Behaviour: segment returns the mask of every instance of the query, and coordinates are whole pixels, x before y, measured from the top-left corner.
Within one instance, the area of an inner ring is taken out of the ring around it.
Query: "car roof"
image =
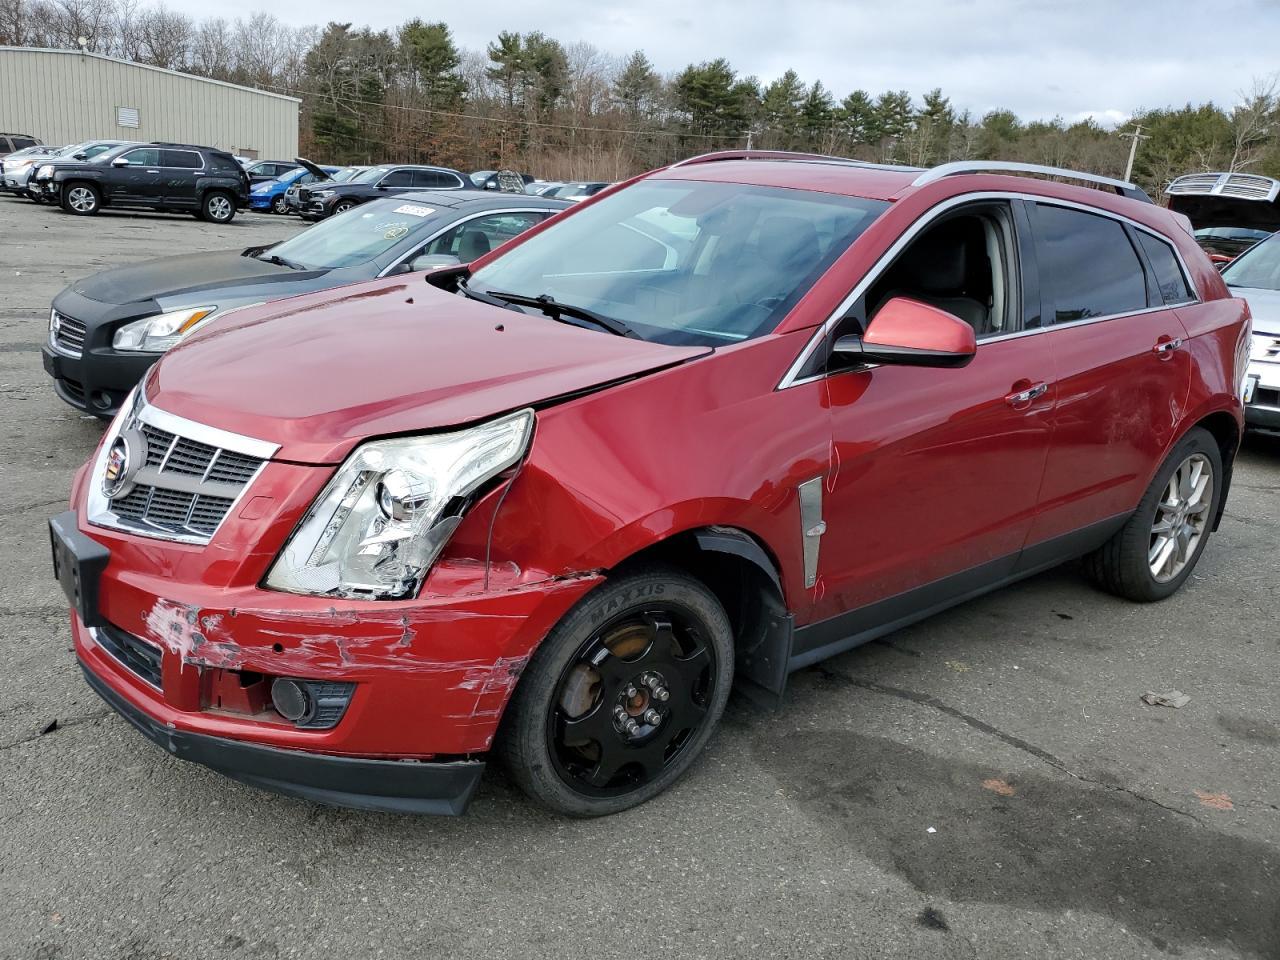
[[[805,189],[846,196],[888,201],[894,199],[909,187],[922,170],[908,166],[896,170],[890,167],[798,160],[770,159],[727,159],[714,162],[678,163],[655,174],[654,179],[734,183],[764,186]]]
[[[399,194],[386,199],[412,202],[460,210],[500,209],[510,207],[556,210],[566,209],[573,205],[569,202],[519,193],[508,193],[476,192],[468,193],[432,191],[413,191]]]

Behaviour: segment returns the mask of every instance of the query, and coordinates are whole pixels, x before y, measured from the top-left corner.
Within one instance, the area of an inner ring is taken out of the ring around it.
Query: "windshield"
[[[262,260],[275,256],[308,270],[334,269],[366,263],[393,248],[411,234],[419,235],[439,218],[434,208],[399,199],[388,199],[368,203],[322,221],[304,232],[259,254]]]
[[[282,183],[291,183],[309,173],[305,168],[298,167],[290,170],[275,179]]]
[[[1221,271],[1223,279],[1231,286],[1280,290],[1280,233],[1256,244]]]
[[[673,344],[723,345],[768,333],[828,267],[888,206],[886,202],[792,189],[672,180],[648,180],[624,189],[562,220],[476,272],[467,285],[473,290],[537,297],[548,293],[557,300],[623,321],[644,339]]]
[[[470,179],[474,185],[479,186],[485,182],[485,181],[497,171],[489,170],[481,170],[470,174]]]
[[[390,171],[390,167],[381,166],[379,167],[372,167],[362,171],[350,178],[348,182],[355,183],[370,183],[375,182]]]
[[[357,167],[346,167],[339,170],[335,173],[331,174],[331,180],[334,182],[345,182],[353,178],[356,174],[360,172],[361,168]]]

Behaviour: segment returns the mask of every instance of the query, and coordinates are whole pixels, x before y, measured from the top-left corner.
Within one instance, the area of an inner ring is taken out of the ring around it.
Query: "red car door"
[[[1030,546],[1072,535],[1088,537],[1090,528],[1116,522],[1137,505],[1180,424],[1190,386],[1190,358],[1183,342],[1187,334],[1170,303],[1189,298],[1188,286],[1156,280],[1144,246],[1177,262],[1165,241],[1117,218],[1042,201],[1028,206],[1034,219],[1038,268],[1048,329],[1040,337],[1054,361],[1058,400],[1053,413],[1053,436],[1045,474],[1041,506],[1028,541]]]
[[[904,295],[929,302],[974,323],[979,342],[973,362],[959,369],[888,366],[855,369],[828,376],[833,466],[822,493],[822,514],[827,526],[821,541],[812,619],[818,626],[796,637],[799,658],[862,631],[898,621],[982,588],[1011,574],[1034,518],[1049,443],[1053,361],[1036,335],[1021,336],[1022,328],[1039,323],[1039,294],[1023,305],[1020,263],[1030,254],[1025,237],[1015,237],[1011,205],[987,202],[969,219],[983,222],[972,241],[945,221],[924,231],[885,272],[892,296]],[[900,270],[915,255],[926,269]],[[960,247],[967,248],[963,266],[954,263]],[[936,243],[941,236],[952,236],[951,247]]]

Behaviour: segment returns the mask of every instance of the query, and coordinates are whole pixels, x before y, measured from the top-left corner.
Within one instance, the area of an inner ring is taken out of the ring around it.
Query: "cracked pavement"
[[[299,229],[297,223],[252,214],[217,229],[187,217],[109,214],[82,220],[0,195],[0,400],[2,404],[0,656],[0,958],[280,958],[313,956],[587,958],[642,954],[698,958],[1189,958],[1280,957],[1280,711],[1276,544],[1280,541],[1280,440],[1250,438],[1240,458],[1226,518],[1187,588],[1166,603],[1139,607],[1096,592],[1072,568],[1059,569],[941,615],[794,676],[786,704],[774,714],[735,698],[704,758],[676,788],[640,809],[599,822],[560,821],[530,806],[492,769],[467,817],[452,821],[334,810],[259,792],[163,754],[108,711],[82,681],[70,650],[65,606],[50,573],[45,517],[56,511],[102,428],[56,400],[39,363],[49,300],[67,281],[111,264],[173,253],[261,244]],[[1143,705],[1140,694],[1176,686],[1192,699],[1179,710]]]

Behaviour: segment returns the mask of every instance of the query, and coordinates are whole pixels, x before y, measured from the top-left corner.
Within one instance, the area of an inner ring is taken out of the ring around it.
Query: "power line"
[[[402,105],[363,99],[344,94],[335,95],[278,84],[255,84],[261,88],[293,95],[310,96],[335,103],[370,106],[445,117],[520,126],[530,126],[579,132],[596,132],[617,135],[658,136],[710,140],[722,140],[741,139],[741,134],[706,134],[675,131],[604,127],[591,125],[578,125],[523,119],[485,116],[460,112]]]

